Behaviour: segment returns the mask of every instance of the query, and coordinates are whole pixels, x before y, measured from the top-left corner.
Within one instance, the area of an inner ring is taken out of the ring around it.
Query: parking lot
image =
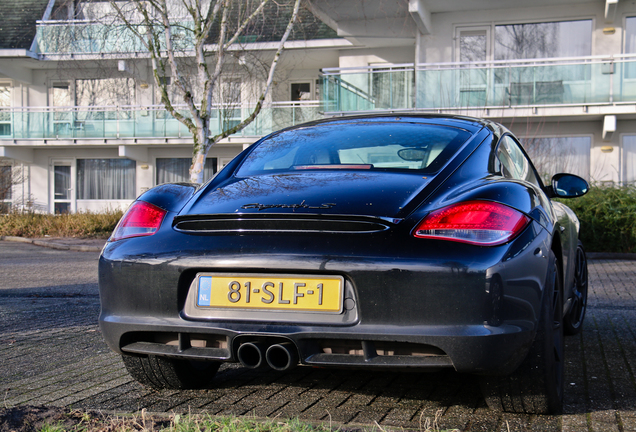
[[[4,406],[48,405],[132,413],[144,408],[150,412],[199,412],[285,418],[289,417],[351,425],[386,426],[420,429],[435,418],[440,429],[451,428],[473,431],[524,431],[528,430],[601,431],[636,431],[636,300],[634,296],[636,261],[598,257],[590,260],[590,298],[587,320],[582,335],[566,339],[566,366],[565,415],[558,416],[495,415],[485,407],[476,378],[451,372],[433,374],[335,371],[299,367],[285,374],[275,372],[257,373],[234,366],[223,366],[211,388],[197,391],[152,391],[144,388],[129,378],[118,356],[112,353],[103,342],[97,324],[99,301],[97,289],[97,253],[55,250],[28,244],[0,241],[0,386]]]

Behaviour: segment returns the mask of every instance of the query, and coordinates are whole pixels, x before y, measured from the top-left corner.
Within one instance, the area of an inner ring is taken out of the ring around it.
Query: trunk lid
[[[412,173],[372,171],[329,171],[319,172],[309,172],[254,176],[246,178],[232,178],[211,190],[203,191],[196,199],[181,215],[254,213],[267,214],[287,214],[291,213],[357,215],[391,218],[400,218],[403,210],[422,190],[430,182],[433,177]]]

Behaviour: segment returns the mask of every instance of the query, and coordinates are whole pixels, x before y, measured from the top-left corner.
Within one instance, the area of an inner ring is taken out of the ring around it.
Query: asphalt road
[[[475,378],[450,371],[436,374],[351,372],[298,368],[288,373],[257,373],[234,366],[223,366],[210,389],[195,391],[155,391],[146,389],[130,379],[119,359],[103,343],[97,324],[99,302],[96,277],[98,253],[51,250],[33,245],[0,241],[0,389],[5,408],[20,405],[50,405],[133,413],[144,408],[151,412],[200,412],[268,417],[290,417],[352,425],[391,426],[423,430],[426,424],[469,431],[636,431],[636,300],[635,295],[636,261],[598,259],[590,262],[590,302],[586,326],[582,335],[566,339],[566,414],[559,416],[496,415],[486,408]]]

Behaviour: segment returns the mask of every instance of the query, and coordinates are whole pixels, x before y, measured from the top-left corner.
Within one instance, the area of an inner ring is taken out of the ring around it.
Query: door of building
[[[52,192],[52,206],[51,211],[55,214],[60,214],[71,213],[75,211],[74,188],[74,182],[72,173],[73,169],[72,161],[63,160],[52,161],[51,177],[52,183],[51,194]]]
[[[488,86],[490,79],[489,69],[485,62],[489,59],[490,53],[490,27],[458,27],[456,30],[456,61],[460,63],[458,78],[459,96],[458,102],[460,107],[482,107],[489,104]]]

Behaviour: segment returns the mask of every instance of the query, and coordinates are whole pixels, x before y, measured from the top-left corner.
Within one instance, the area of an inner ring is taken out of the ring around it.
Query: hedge
[[[587,252],[613,252],[632,253],[636,252],[636,187],[630,185],[621,187],[591,187],[589,192],[581,198],[559,200],[575,211],[581,223],[581,231],[580,236]]]

